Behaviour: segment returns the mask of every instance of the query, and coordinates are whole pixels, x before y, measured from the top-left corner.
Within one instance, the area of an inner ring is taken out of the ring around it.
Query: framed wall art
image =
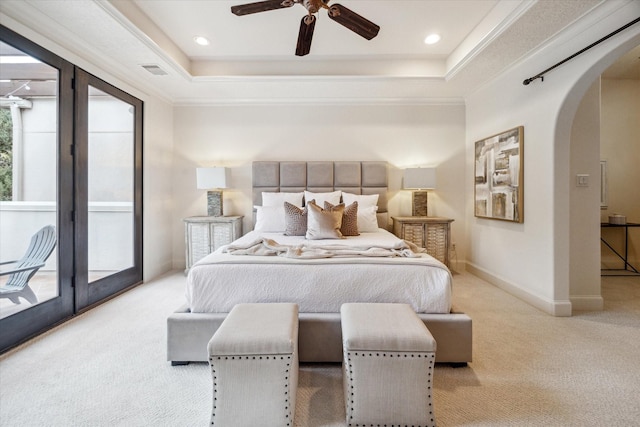
[[[476,217],[509,221],[519,223],[524,221],[523,164],[524,127],[520,126],[475,142],[475,158],[474,209]]]

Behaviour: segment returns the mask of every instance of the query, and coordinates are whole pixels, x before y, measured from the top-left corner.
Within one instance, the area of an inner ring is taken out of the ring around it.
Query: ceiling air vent
[[[159,66],[154,64],[149,64],[151,65],[140,65],[149,72],[154,75],[168,75],[168,73]]]

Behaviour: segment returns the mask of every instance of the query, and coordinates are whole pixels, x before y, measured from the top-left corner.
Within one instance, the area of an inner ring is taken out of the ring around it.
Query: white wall
[[[37,201],[56,201],[57,165],[57,98],[43,97],[32,100],[32,108],[21,108],[23,145],[22,150],[22,164],[14,164],[13,168],[18,168],[22,172],[19,177],[22,181],[20,186],[22,193],[14,195],[14,200]]]
[[[133,180],[131,164],[133,164],[133,116],[129,111],[130,105],[109,96],[92,96],[88,99],[90,103],[89,126],[89,201],[103,201],[132,202],[131,184]],[[35,201],[55,201],[57,188],[57,97],[37,97],[28,99],[33,107],[21,109],[22,120],[23,150],[22,164],[13,164],[20,170],[22,194],[14,195],[14,200]]]
[[[131,105],[114,97],[101,95],[97,96],[89,96],[88,115],[88,201],[124,201],[133,202],[134,162],[134,117]]]
[[[599,230],[600,222],[600,79],[597,79],[584,96],[577,110],[572,128],[570,146],[571,155],[569,181],[571,206],[575,208],[570,221],[570,273],[570,299],[573,310],[601,310],[603,306],[600,281],[600,244],[599,235],[594,234],[592,230]],[[577,186],[577,174],[588,175],[589,186]]]
[[[182,218],[206,214],[206,192],[196,189],[195,168],[201,166],[225,165],[232,169],[232,188],[224,191],[224,213],[245,215],[244,232],[252,229],[251,162],[255,160],[381,160],[389,162],[390,215],[409,215],[411,207],[410,192],[400,191],[402,169],[409,166],[437,166],[437,190],[429,195],[429,215],[454,218],[452,231],[460,262],[464,257],[464,142],[465,114],[463,105],[314,105],[310,103],[302,105],[275,105],[188,107],[175,107],[174,112],[175,127],[174,190],[175,214],[173,226],[174,250],[174,268],[182,268],[184,264],[184,233]]]
[[[173,195],[174,184],[172,175],[173,159],[173,109],[169,104],[149,96],[143,96],[144,105],[143,192],[143,276],[145,282],[173,268],[173,247],[172,236],[174,202]]]
[[[525,78],[532,76],[625,24],[634,16],[640,15],[640,2],[616,2],[607,16],[603,16],[594,24],[581,24],[560,35],[536,54],[513,67],[467,98],[467,176],[473,177],[473,144],[476,140],[519,125],[524,125],[524,174],[525,212],[523,225],[475,218],[472,211],[473,191],[470,185],[467,191],[467,241],[469,245],[467,252],[468,268],[498,285],[545,311],[557,315],[570,315],[569,286],[570,232],[590,233],[595,240],[599,235],[599,227],[592,230],[570,228],[571,218],[589,208],[581,203],[571,203],[570,178],[570,144],[573,121],[580,100],[603,70],[640,40],[640,27],[632,27],[549,73],[543,81],[537,80],[527,86],[521,84]]]

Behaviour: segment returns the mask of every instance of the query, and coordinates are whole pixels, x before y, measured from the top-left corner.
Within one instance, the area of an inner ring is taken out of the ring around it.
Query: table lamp
[[[412,216],[427,216],[427,189],[435,189],[436,183],[436,168],[408,168],[404,170],[403,185],[403,189],[413,189],[412,198]]]
[[[207,212],[208,216],[223,216],[223,194],[222,189],[229,187],[230,181],[230,171],[228,168],[220,167],[212,167],[208,168],[196,168],[197,182],[197,188],[207,190]]]

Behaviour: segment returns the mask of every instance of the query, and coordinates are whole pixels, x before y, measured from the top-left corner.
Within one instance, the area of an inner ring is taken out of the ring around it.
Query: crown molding
[[[497,38],[529,10],[538,0],[526,0],[518,3],[501,1],[491,12],[475,30],[454,50],[446,61],[447,69],[445,73],[445,79],[448,81],[454,77],[479,55]],[[482,34],[483,31],[487,31],[486,33]],[[488,27],[488,31],[484,29]]]
[[[219,99],[215,100],[207,99],[183,98],[175,100],[173,104],[176,107],[191,107],[195,106],[206,107],[258,106],[270,106],[274,105],[285,106],[289,105],[306,106],[329,106],[333,105],[356,106],[462,106],[466,104],[463,97],[451,97],[431,98],[427,97],[405,98],[401,97],[395,98],[388,97],[366,98],[335,98],[280,98],[276,99],[270,98],[253,98]]]

